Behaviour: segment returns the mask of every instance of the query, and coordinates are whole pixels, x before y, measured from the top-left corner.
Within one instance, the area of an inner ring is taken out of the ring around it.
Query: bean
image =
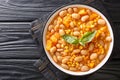
[[[70,59],[71,56],[67,56],[64,58],[69,59]]]
[[[67,56],[67,52],[62,52],[60,53],[64,56]]]
[[[66,41],[63,39],[61,39],[62,43],[62,44],[66,45]]]
[[[101,40],[99,40],[99,44],[103,46],[104,46],[104,42]]]
[[[87,55],[88,53],[88,51],[86,50],[81,50],[81,54],[83,55]]]
[[[86,11],[90,16],[91,12],[88,8]]]
[[[72,16],[72,18],[76,19],[80,19],[80,15],[76,13],[73,13]]]
[[[57,56],[58,61],[61,62],[62,62],[63,57],[61,56]]]
[[[61,64],[61,68],[62,67],[65,69],[69,69],[69,67],[65,64]]]
[[[65,43],[64,39],[62,39],[58,40],[59,45],[60,44],[62,44],[66,45],[66,41]]]
[[[62,24],[60,24],[60,28],[64,29],[66,27]]]
[[[113,39],[109,36],[107,36],[106,39],[106,41],[111,42],[112,40]]]
[[[78,36],[80,35],[80,32],[79,31],[75,31],[74,30],[73,35]]]
[[[74,71],[78,70],[74,67],[70,67],[69,70]]]
[[[79,28],[74,28],[74,31],[79,31]]]
[[[56,56],[60,56],[61,55],[60,52],[56,52],[55,54]]]
[[[99,54],[99,59],[100,61],[104,59],[105,55],[106,54],[101,54],[100,56]]]
[[[82,66],[81,69],[82,72],[88,71],[89,69],[89,67],[87,66]]]
[[[102,39],[103,38],[105,37],[105,33],[103,31],[101,34]]]
[[[67,63],[67,62],[69,59],[65,57],[62,61],[63,64]]]
[[[54,20],[53,23],[53,25],[57,25],[57,20]]]
[[[86,21],[87,21],[89,17],[90,16],[86,15],[81,17],[81,21],[85,22]]]
[[[73,27],[75,26],[73,22],[70,22],[70,27],[74,28]]]
[[[61,23],[61,21],[57,20],[57,25],[60,25]]]
[[[98,22],[98,24],[103,25],[105,25],[105,20],[101,19],[99,19]]]
[[[58,43],[57,45],[56,43],[56,47],[59,48],[62,46]]]
[[[56,31],[53,29],[52,28],[51,33],[54,33]]]
[[[74,7],[76,8],[73,8],[73,10],[76,14],[78,12],[78,8]]]
[[[48,30],[51,31],[52,30],[54,26],[53,25],[49,25]]]
[[[82,57],[80,56],[79,56],[74,59],[74,60],[78,62],[82,61]]]
[[[92,53],[90,56],[91,61],[92,60],[97,59],[97,55],[98,57],[97,53]]]
[[[59,33],[61,36],[65,34],[64,30],[62,28],[61,30],[60,28]]]
[[[79,64],[80,68],[84,65],[82,63]]]
[[[51,53],[54,53],[56,51],[56,47],[52,47],[50,50]]]
[[[92,51],[94,48],[94,44],[92,43],[90,43],[89,47],[89,51]]]
[[[61,39],[57,41],[59,42],[57,43],[62,44],[62,40]]]
[[[53,59],[57,64],[58,61],[56,56],[54,55],[53,54]]]
[[[56,32],[59,28],[59,24],[58,24],[56,25],[55,25],[54,29]]]
[[[67,9],[68,13],[71,13],[69,14],[73,13],[73,9],[72,8],[69,8]]]
[[[72,53],[76,53],[74,54],[79,53],[80,53],[80,49],[74,49]]]
[[[67,11],[65,10],[60,12],[59,11],[59,16],[62,17],[64,17],[67,13]]]
[[[107,42],[104,46],[105,49],[107,50],[109,46],[108,47],[108,43]]]
[[[63,51],[63,49],[57,49],[58,53],[59,52]]]

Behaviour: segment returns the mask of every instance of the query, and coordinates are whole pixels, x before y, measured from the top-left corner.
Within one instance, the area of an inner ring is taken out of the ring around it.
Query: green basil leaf
[[[97,31],[92,31],[94,32],[86,32],[79,41],[80,44],[84,46],[86,45],[84,44],[91,42],[95,35]]]
[[[71,44],[78,44],[79,42],[80,41],[76,38],[70,35],[68,35],[66,34],[61,37],[67,42]]]

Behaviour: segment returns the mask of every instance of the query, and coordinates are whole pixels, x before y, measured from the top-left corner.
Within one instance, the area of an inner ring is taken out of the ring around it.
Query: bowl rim
[[[78,76],[82,76],[90,74],[96,71],[102,67],[108,60],[112,52],[113,48],[114,41],[114,37],[111,25],[109,20],[105,17],[103,13],[102,13],[98,10],[93,7],[87,5],[81,4],[72,4],[70,5],[64,6],[59,8],[52,13],[54,14],[51,14],[45,24],[45,26],[43,30],[43,46],[46,54],[51,63],[57,68],[63,72],[68,74],[71,75]],[[95,12],[101,16],[106,22],[108,27],[109,33],[110,31],[110,35],[112,39],[112,40],[110,44],[109,49],[106,56],[105,57],[95,68],[88,70],[90,71],[84,72],[75,72],[68,70],[65,69],[61,67],[61,66],[54,62],[51,56],[48,51],[47,51],[45,47],[46,45],[46,41],[45,37],[47,29],[48,26],[55,16],[62,10],[69,8],[70,7],[80,7],[87,8]]]

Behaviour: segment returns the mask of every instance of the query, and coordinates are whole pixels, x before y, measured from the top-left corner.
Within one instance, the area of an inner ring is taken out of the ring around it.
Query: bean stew
[[[98,14],[90,9],[78,7],[69,7],[69,8],[61,10],[52,20],[48,26],[47,29],[46,36],[45,34],[46,42],[46,47],[45,47],[56,64],[57,64],[63,68],[71,71],[78,72],[85,72],[96,67],[105,57],[108,51],[110,44],[110,43],[112,40],[108,27],[105,20]]]

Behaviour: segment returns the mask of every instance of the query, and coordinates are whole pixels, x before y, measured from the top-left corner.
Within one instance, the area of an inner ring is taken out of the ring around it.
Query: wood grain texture
[[[46,13],[51,13],[53,11],[57,8],[61,6],[66,5],[72,2],[72,1],[76,1],[74,0],[56,0],[58,1],[54,0],[0,0],[0,21],[32,21],[42,16],[43,15],[48,14]],[[104,6],[105,6],[107,10],[111,17],[112,21],[120,21],[120,19],[117,18],[120,17],[119,12],[120,10],[115,8],[111,6],[109,6],[105,4]],[[84,1],[86,0],[82,0],[80,1]],[[114,2],[111,3],[114,4]]]
[[[37,60],[29,60],[27,59],[28,60],[24,59],[20,60],[22,59],[8,59],[10,60],[6,59],[0,59],[0,80],[45,80],[42,75],[33,65],[33,63]]]
[[[37,60],[33,59],[35,60],[27,59],[0,59],[0,80],[46,80],[43,77],[43,76],[32,64]],[[65,80],[81,80],[79,79],[84,80],[102,80],[100,79],[105,80],[105,79],[114,80],[119,80],[120,76],[119,71],[120,73],[120,64],[119,66],[120,62],[118,61],[112,61],[107,63],[102,67],[102,68],[92,75],[88,77],[80,78],[82,77],[75,77],[71,76],[67,79]],[[101,76],[105,75],[104,76],[104,77]]]
[[[0,0],[0,21],[30,21],[35,20],[35,19],[40,17],[45,14],[49,13],[56,9],[58,7],[66,4],[70,2],[69,1],[72,1],[70,0],[65,1],[67,0],[62,1],[64,0],[56,0],[58,1],[54,0],[49,0],[51,1],[47,0]]]
[[[0,23],[0,58],[17,58],[17,59],[19,58],[28,59],[26,58],[33,59],[39,58],[40,54],[39,55],[38,49],[36,45],[32,39],[32,38],[29,32],[30,26],[30,24],[28,23],[7,23],[9,24],[5,23]]]

